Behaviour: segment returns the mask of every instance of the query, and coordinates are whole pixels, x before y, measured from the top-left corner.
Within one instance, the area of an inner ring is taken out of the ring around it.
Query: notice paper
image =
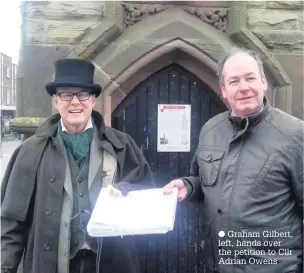
[[[161,234],[173,230],[174,226],[177,201],[177,192],[176,188],[171,194],[164,194],[164,188],[130,191],[127,196],[123,196],[121,192],[111,185],[101,190],[87,227],[88,234],[93,237],[99,237],[120,236],[129,235],[152,234]]]

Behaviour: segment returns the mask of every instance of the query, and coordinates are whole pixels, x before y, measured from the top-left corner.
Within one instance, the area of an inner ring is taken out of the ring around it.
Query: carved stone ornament
[[[226,31],[227,23],[227,9],[213,9],[209,8],[191,7],[184,7],[185,8],[183,9],[191,14],[196,16],[205,22],[213,26],[224,33]]]
[[[124,23],[126,27],[131,26],[149,16],[160,12],[169,8],[169,5],[159,4],[142,4],[122,2],[124,10]],[[211,25],[222,32],[226,32],[227,22],[227,9],[219,8],[212,8],[196,7],[184,6],[183,9],[187,12],[199,18],[203,21]]]
[[[127,27],[131,26],[149,16],[160,12],[168,8],[168,6],[159,4],[130,4],[125,2],[121,2],[124,8],[124,23],[126,27]]]

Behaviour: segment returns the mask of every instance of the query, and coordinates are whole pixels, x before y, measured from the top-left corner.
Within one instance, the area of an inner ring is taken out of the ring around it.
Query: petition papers
[[[129,192],[127,196],[123,196],[120,191],[111,186],[102,189],[99,195],[90,220],[87,227],[88,234],[93,237],[103,237],[128,235],[165,233],[173,229],[174,225],[177,200],[177,190],[168,195],[163,195],[164,189],[161,188],[157,189],[141,190]]]

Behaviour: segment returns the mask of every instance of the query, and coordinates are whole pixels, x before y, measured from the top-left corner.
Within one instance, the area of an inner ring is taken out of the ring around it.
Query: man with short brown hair
[[[234,273],[252,272],[265,273],[298,273],[303,272],[303,172],[303,142],[304,126],[302,121],[271,106],[265,95],[268,87],[261,60],[257,54],[243,49],[237,49],[227,54],[219,66],[219,79],[221,90],[231,109],[212,118],[202,128],[197,149],[191,167],[190,176],[174,180],[165,186],[169,192],[176,186],[179,190],[179,201],[187,199],[204,202],[203,232],[205,237],[204,244],[207,272]],[[287,231],[290,236],[272,237],[266,234],[286,234]]]

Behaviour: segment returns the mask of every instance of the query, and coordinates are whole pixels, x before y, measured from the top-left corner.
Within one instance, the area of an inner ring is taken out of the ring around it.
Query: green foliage
[[[31,117],[18,117],[10,121],[10,126],[15,127],[39,127],[46,119],[47,118]]]

